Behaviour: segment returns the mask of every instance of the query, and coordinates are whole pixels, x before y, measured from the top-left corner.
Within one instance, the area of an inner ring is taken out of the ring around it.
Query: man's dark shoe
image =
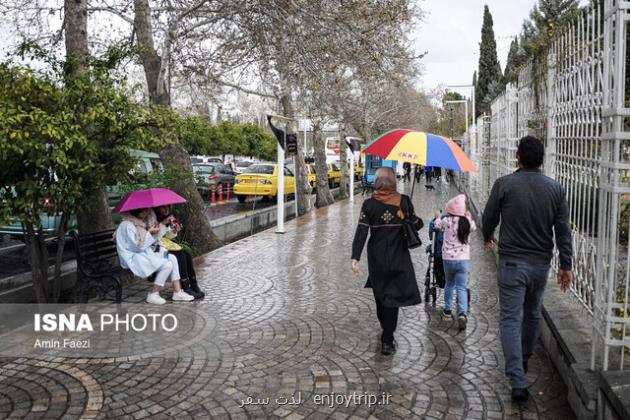
[[[183,290],[188,294],[192,296],[196,299],[200,298],[198,296],[192,288],[190,280],[186,279],[187,280],[181,280],[181,285]]]
[[[387,343],[383,342],[382,345],[381,354],[388,356],[389,355],[393,355],[396,351],[395,345],[392,343]]]
[[[205,297],[205,293],[201,290],[198,284],[196,277],[191,277],[190,280],[190,285],[193,292],[192,294],[195,298],[196,299],[202,299]]]
[[[513,402],[521,403],[525,403],[528,399],[529,397],[529,393],[527,389],[525,388],[513,388],[511,394],[511,398]]]

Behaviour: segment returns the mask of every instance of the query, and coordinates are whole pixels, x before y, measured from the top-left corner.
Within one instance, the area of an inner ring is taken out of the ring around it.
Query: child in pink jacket
[[[468,299],[467,282],[470,263],[470,248],[468,239],[471,232],[475,230],[476,226],[465,206],[466,197],[462,194],[455,197],[448,202],[446,207],[447,217],[442,219],[439,216],[439,211],[436,212],[436,217],[434,229],[444,231],[444,239],[442,247],[442,256],[444,265],[445,279],[444,298],[445,302],[442,315],[444,319],[453,319],[452,310],[453,291],[457,290],[458,304],[458,325],[461,330],[465,329],[467,324]]]

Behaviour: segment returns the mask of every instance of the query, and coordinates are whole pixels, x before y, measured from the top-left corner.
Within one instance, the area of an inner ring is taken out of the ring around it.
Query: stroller
[[[445,285],[445,277],[442,257],[435,257],[435,247],[438,240],[434,240],[426,247],[426,251],[428,258],[428,265],[425,277],[425,291],[424,295],[426,304],[431,300],[432,305],[435,305],[437,300],[437,287],[443,289]]]

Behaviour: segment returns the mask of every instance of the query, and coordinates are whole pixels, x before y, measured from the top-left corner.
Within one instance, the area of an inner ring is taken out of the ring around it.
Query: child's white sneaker
[[[190,295],[183,290],[178,291],[180,292],[174,292],[173,295],[172,300],[175,301],[193,301],[194,297]]]
[[[160,292],[151,292],[147,294],[146,302],[152,304],[161,305],[166,303],[166,300],[161,297],[159,293]]]
[[[448,310],[442,309],[441,314],[440,314],[443,320],[448,321],[454,320],[453,319],[452,311]]]

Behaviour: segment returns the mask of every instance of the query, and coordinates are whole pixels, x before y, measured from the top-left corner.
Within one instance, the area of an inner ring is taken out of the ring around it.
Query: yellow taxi
[[[341,170],[340,166],[336,163],[331,163],[327,165],[328,167],[328,178],[330,188],[340,185],[341,175]]]
[[[316,174],[314,165],[310,164],[307,164],[308,182],[312,189],[315,189],[316,183]],[[291,172],[295,174],[296,172],[294,163],[290,163],[285,166],[291,171]]]
[[[355,181],[359,181],[363,175],[364,173],[364,167],[355,162],[354,169],[354,179]],[[348,175],[350,172],[350,164],[348,161],[347,166]]]
[[[308,175],[308,181],[310,185],[313,190],[316,188],[316,173],[314,165],[310,164],[307,165]]]
[[[272,198],[277,195],[277,189],[278,165],[269,163],[258,163],[250,165],[241,175],[236,176],[233,191],[239,202],[244,202],[248,196],[259,196]],[[285,195],[294,194],[294,176],[290,169],[284,167],[284,191]]]

